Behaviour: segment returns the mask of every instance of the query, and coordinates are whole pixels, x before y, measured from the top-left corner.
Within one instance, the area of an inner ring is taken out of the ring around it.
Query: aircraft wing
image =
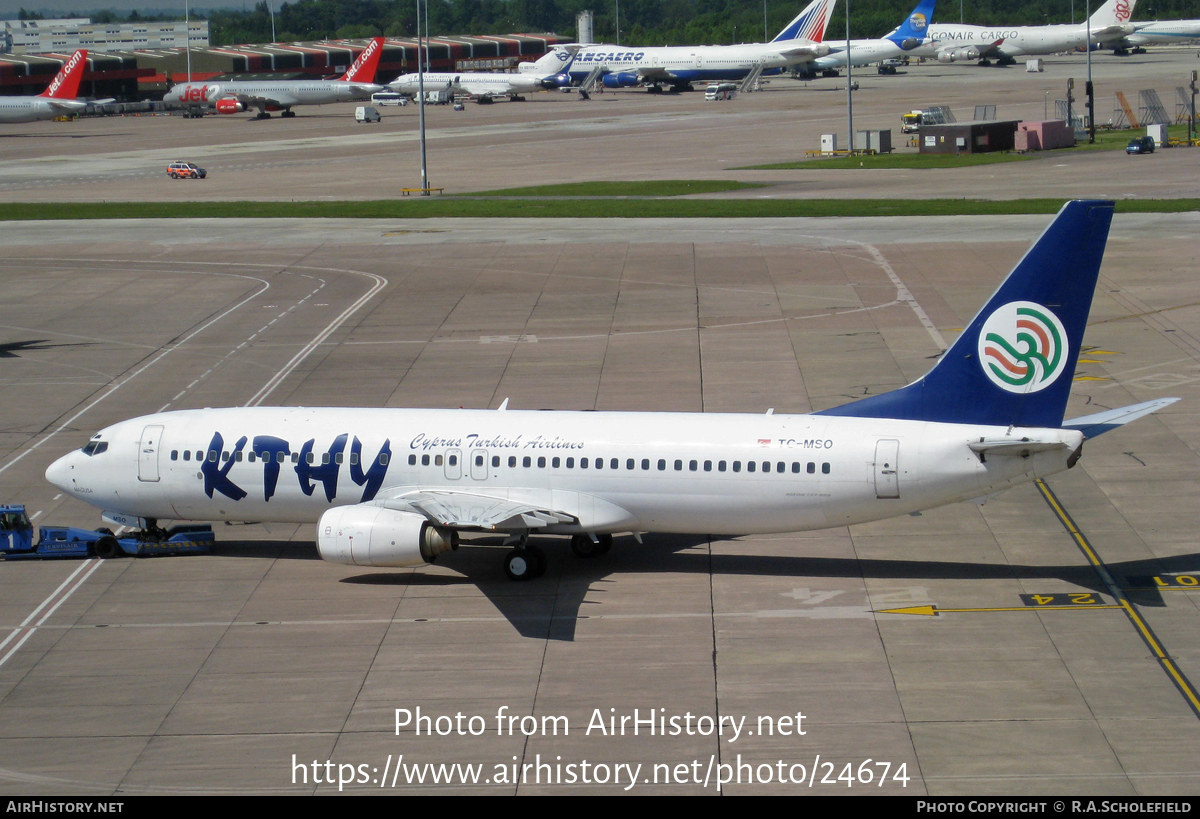
[[[82,111],[86,107],[87,102],[80,100],[65,100],[49,98],[44,101],[49,103],[50,108],[66,113]]]
[[[241,93],[235,91],[226,97],[238,100],[247,106],[263,104],[270,106],[283,107],[289,107],[299,104],[298,98],[291,94],[284,93],[274,94],[269,97],[255,94]]]
[[[830,53],[831,49],[829,45],[822,43],[798,43],[790,47],[779,49],[777,53],[783,57],[799,61],[817,59]]]
[[[497,530],[519,530],[538,529],[554,524],[578,522],[578,518],[570,513],[550,508],[545,504],[532,503],[519,499],[500,498],[448,490],[429,490],[415,492],[388,499],[378,499],[373,503],[391,510],[419,513],[438,525],[456,528],[473,528]]]
[[[454,83],[454,87],[463,92],[475,97],[494,95],[502,95],[510,93],[512,89],[511,85],[504,87],[498,86],[494,83],[473,82],[465,75]]]
[[[1091,30],[1091,35],[1092,39],[1101,42],[1134,33],[1137,27],[1137,24],[1117,24]]]
[[[636,73],[641,81],[669,80],[675,78],[670,71],[660,66],[646,66],[629,69],[623,69],[616,73]]]

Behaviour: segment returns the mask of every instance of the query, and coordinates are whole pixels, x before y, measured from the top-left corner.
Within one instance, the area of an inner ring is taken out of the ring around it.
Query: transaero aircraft
[[[83,74],[87,65],[87,50],[77,50],[64,64],[45,91],[35,96],[0,96],[0,123],[16,123],[52,119],[56,117],[82,111],[88,102],[76,99]]]
[[[579,50],[569,72],[573,81],[581,81],[598,68],[603,72],[602,84],[610,88],[632,87],[645,84],[659,90],[664,84],[678,90],[690,88],[690,83],[698,81],[743,79],[758,66],[769,72],[794,64],[806,62],[829,53],[831,47],[821,42],[836,0],[814,0],[780,32],[772,42],[728,45],[631,48],[607,45],[588,45]]]
[[[898,28],[884,38],[851,40],[848,50],[845,41],[830,40],[831,53],[812,61],[808,67],[813,71],[834,71],[847,65],[847,52],[849,52],[851,66],[858,67],[904,56],[920,46],[931,44],[927,37],[929,25],[934,15],[936,0],[922,0]]]
[[[164,96],[164,102],[185,107],[211,106],[220,114],[236,114],[257,106],[259,119],[271,117],[268,111],[282,110],[282,117],[295,117],[292,107],[300,105],[316,105],[368,99],[372,94],[383,90],[385,86],[374,84],[375,73],[382,53],[384,38],[378,37],[372,39],[345,74],[337,80],[230,81],[214,83],[188,82],[175,85]]]
[[[882,519],[992,494],[1075,466],[1086,440],[1177,401],[1162,399],[1064,421],[1064,413],[1113,212],[1113,202],[1069,202],[932,370],[918,381],[891,392],[808,415],[529,411],[458,409],[236,408],[177,411],[140,417],[107,427],[47,468],[46,479],[64,492],[106,511],[109,521],[135,515],[151,528],[161,519],[315,523],[318,549],[325,560],[359,566],[418,567],[457,547],[460,531],[499,532],[511,537],[503,568],[516,581],[545,571],[545,555],[527,539],[531,533],[569,535],[576,555],[589,556],[607,551],[614,533],[662,532],[728,535],[820,529]]]
[[[912,56],[935,58],[942,62],[979,60],[981,65],[989,65],[994,58],[999,65],[1011,65],[1017,57],[1052,54],[1083,47],[1089,43],[1103,43],[1135,32],[1135,25],[1130,23],[1133,5],[1132,0],[1108,0],[1090,17],[1090,42],[1087,24],[1034,26],[990,27],[936,23],[929,26],[927,38],[932,42],[909,51]]]
[[[520,73],[492,72],[424,72],[423,83],[426,91],[446,89],[457,91],[482,99],[498,96],[515,97],[525,93],[569,86],[571,81],[568,72],[577,46],[568,46],[552,50],[535,62],[522,64],[519,68]],[[423,78],[415,72],[401,76],[387,85],[388,90],[411,96],[418,94]]]

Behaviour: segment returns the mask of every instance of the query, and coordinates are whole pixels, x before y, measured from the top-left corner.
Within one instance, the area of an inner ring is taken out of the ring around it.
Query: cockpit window
[[[108,443],[103,441],[91,441],[82,448],[83,453],[89,456],[92,456],[100,454],[106,451],[108,447]]]

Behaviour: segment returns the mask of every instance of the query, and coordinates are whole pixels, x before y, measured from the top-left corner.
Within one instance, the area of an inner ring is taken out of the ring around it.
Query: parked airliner
[[[461,92],[482,99],[489,99],[494,96],[516,97],[525,93],[564,87],[570,85],[569,69],[577,46],[567,46],[554,49],[535,62],[520,65],[520,73],[494,72],[425,72],[422,78],[418,73],[405,74],[387,84],[387,88],[392,91],[411,96],[418,94],[422,84],[426,91],[433,91],[447,89],[453,92]]]
[[[419,566],[456,547],[460,531],[504,532],[516,544],[503,561],[511,579],[533,578],[545,570],[545,555],[526,539],[532,533],[571,535],[572,549],[582,557],[606,551],[615,532],[742,534],[820,529],[891,517],[988,495],[1073,467],[1087,439],[1177,401],[1164,399],[1062,421],[1114,208],[1110,201],[1069,202],[931,371],[907,387],[808,415],[531,411],[462,409],[235,408],[175,411],[140,417],[107,427],[47,468],[46,478],[64,492],[106,511],[109,521],[133,515],[152,528],[159,519],[312,522],[323,559],[357,566]]]
[[[164,103],[188,107],[212,106],[218,114],[236,114],[257,106],[259,119],[270,118],[268,111],[282,110],[282,117],[295,117],[292,107],[300,105],[316,105],[369,99],[372,94],[384,90],[384,86],[374,83],[375,73],[383,50],[384,38],[378,37],[372,39],[345,74],[337,80],[306,80],[191,82],[174,85],[164,96]]]
[[[86,101],[76,99],[81,80],[87,65],[87,50],[77,50],[64,64],[45,91],[35,96],[0,96],[0,123],[17,123],[51,119],[63,115],[81,112],[87,105]]]
[[[1121,54],[1130,52],[1137,53],[1144,53],[1144,46],[1150,45],[1171,44],[1200,39],[1200,20],[1156,21],[1139,22],[1133,23],[1135,31],[1118,38],[1102,41],[1103,47],[1113,49],[1114,53]],[[1132,13],[1136,0],[1128,0],[1130,15]]]
[[[935,23],[928,27],[929,44],[920,46],[908,52],[913,56],[935,58],[942,62],[979,60],[981,65],[989,65],[994,58],[998,65],[1011,65],[1017,57],[1053,54],[1084,47],[1088,43],[1103,43],[1135,32],[1135,26],[1130,21],[1133,5],[1129,0],[1108,0],[1091,15],[1089,23],[1034,26],[1002,26],[988,27],[968,25]]]
[[[657,90],[665,85],[677,90],[689,88],[691,83],[698,81],[743,79],[758,67],[769,73],[784,67],[806,62],[829,53],[830,46],[821,42],[837,0],[813,0],[810,4],[769,43],[729,45],[644,47],[589,45],[580,49],[570,70],[573,81],[585,80],[594,70],[600,70],[604,87],[617,88],[645,85]]]
[[[852,67],[864,66],[904,56],[920,46],[931,44],[927,37],[929,25],[934,15],[936,0],[922,0],[899,27],[883,38],[850,40],[848,49],[845,41],[829,40],[831,53],[815,60],[806,66],[811,72],[822,71],[834,72],[846,66],[848,52]]]

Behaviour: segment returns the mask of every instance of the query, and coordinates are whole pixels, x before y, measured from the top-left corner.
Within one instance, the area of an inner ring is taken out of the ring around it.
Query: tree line
[[[666,45],[723,44],[760,41],[774,36],[808,3],[804,0],[625,0],[428,0],[429,33],[434,36],[550,32],[574,39],[577,15],[586,8],[594,11],[594,38],[600,42],[647,46]],[[272,11],[276,42],[361,38],[376,36],[412,37],[416,35],[416,0],[300,0],[278,3],[261,0],[252,8],[193,11],[194,19],[208,19],[213,45],[264,43],[272,40]],[[962,21],[973,25],[1036,25],[1084,21],[1085,0],[962,0]],[[878,37],[895,28],[917,0],[851,0],[850,31],[853,37]],[[1200,18],[1200,0],[1139,0],[1135,20]],[[95,22],[171,19],[167,16],[107,11],[91,14]],[[845,0],[839,0],[826,39],[846,36]],[[960,22],[960,4],[953,0],[942,0],[935,21]],[[22,19],[41,18],[21,9]],[[1104,0],[1090,0],[1093,11]]]

